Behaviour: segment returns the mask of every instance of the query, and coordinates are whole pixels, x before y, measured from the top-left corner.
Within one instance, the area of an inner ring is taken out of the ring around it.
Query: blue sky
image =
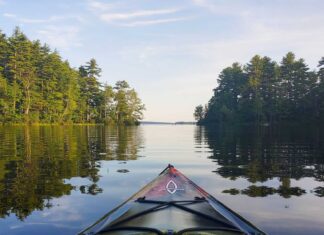
[[[126,80],[135,88],[146,105],[145,120],[164,121],[193,120],[192,113],[196,105],[207,103],[212,94],[212,90],[217,84],[217,76],[222,69],[236,61],[244,64],[255,54],[266,55],[278,61],[289,51],[295,52],[297,56],[304,58],[311,68],[315,69],[318,61],[324,54],[324,1],[320,0],[254,0],[125,0],[57,0],[53,1],[37,0],[0,0],[0,29],[10,36],[15,26],[20,26],[30,39],[39,39],[59,51],[63,58],[69,60],[72,66],[77,67],[92,58],[96,58],[103,71],[100,81],[112,84],[119,80]]]

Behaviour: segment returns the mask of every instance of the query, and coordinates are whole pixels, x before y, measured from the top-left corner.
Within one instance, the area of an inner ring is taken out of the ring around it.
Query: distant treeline
[[[317,70],[310,70],[303,59],[297,59],[293,53],[289,52],[282,60],[279,64],[268,57],[254,56],[249,63],[243,66],[238,63],[234,63],[231,67],[227,67],[219,74],[218,85],[214,90],[214,94],[206,106],[200,105],[196,107],[194,115],[199,124],[222,123],[242,123],[265,124],[273,124],[283,122],[319,122],[324,120],[324,56],[319,62]]]
[[[98,81],[101,71],[95,59],[91,60],[77,69],[72,68],[67,61],[63,61],[57,51],[52,51],[46,44],[42,45],[39,41],[30,41],[21,31],[17,27],[9,38],[0,31],[0,123],[19,123],[23,122],[32,123],[42,122],[43,123],[91,123],[124,124],[137,124],[142,119],[144,107],[135,90],[131,88],[126,81],[120,81],[116,83],[114,87],[108,84],[103,85]]]

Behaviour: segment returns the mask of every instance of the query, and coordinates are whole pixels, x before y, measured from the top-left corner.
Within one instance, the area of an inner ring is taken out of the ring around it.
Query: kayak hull
[[[159,176],[119,206],[104,216],[98,221],[80,233],[84,235],[103,234],[128,234],[127,227],[131,231],[148,228],[152,230],[157,230],[151,234],[177,234],[181,231],[192,230],[198,229],[200,231],[204,230],[223,231],[221,234],[259,234],[266,234],[227,207],[194,183],[171,165],[169,165]]]

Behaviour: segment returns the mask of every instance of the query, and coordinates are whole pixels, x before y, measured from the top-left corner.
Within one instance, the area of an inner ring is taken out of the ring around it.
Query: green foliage
[[[112,118],[115,123],[120,124],[131,125],[138,124],[138,121],[143,118],[143,110],[145,110],[145,106],[142,103],[135,90],[131,88],[126,81],[117,81],[112,93],[114,95],[112,107]]]
[[[198,105],[195,109],[194,115],[195,119],[195,120],[200,121],[204,118],[204,109],[202,105]]]
[[[214,90],[214,94],[205,109],[201,110],[202,106],[198,106],[193,114],[200,124],[231,122],[263,124],[265,123],[269,124],[278,123],[284,121],[302,122],[313,121],[320,121],[324,119],[324,57],[319,63],[317,72],[311,71],[305,63],[303,59],[296,59],[294,53],[290,52],[282,59],[279,65],[268,57],[255,56],[243,67],[236,62],[230,67],[224,69],[219,76],[218,85]],[[197,111],[204,114],[204,118],[199,118]]]
[[[118,81],[115,88],[106,84],[103,90],[99,79],[101,71],[95,59],[92,59],[84,65],[80,66],[79,70],[72,69],[67,61],[63,61],[57,51],[52,51],[47,45],[43,45],[38,41],[30,41],[17,26],[12,35],[8,37],[0,32],[0,122],[4,123],[11,122],[21,122],[32,123],[36,122],[51,123],[85,123],[136,124],[143,117],[142,113],[144,107],[135,90],[130,88],[126,81]]]
[[[81,89],[81,98],[84,102],[85,106],[85,113],[86,111],[85,119],[88,123],[92,120],[94,120],[98,117],[98,113],[96,107],[98,107],[100,102],[100,84],[98,80],[98,79],[100,75],[101,69],[99,68],[95,59],[92,59],[88,62],[87,62],[85,66],[81,66],[79,69]]]

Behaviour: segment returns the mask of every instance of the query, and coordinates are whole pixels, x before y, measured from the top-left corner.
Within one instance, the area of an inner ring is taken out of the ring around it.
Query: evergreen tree
[[[80,84],[81,86],[81,94],[83,99],[84,99],[86,106],[86,121],[88,122],[98,117],[98,113],[100,98],[99,100],[100,94],[100,84],[98,80],[98,77],[99,79],[101,73],[101,69],[99,68],[95,59],[91,59],[90,61],[85,64],[87,65],[79,67],[79,71],[81,78]]]
[[[116,90],[115,95],[116,109],[115,111],[116,117],[115,119],[118,124],[122,124],[126,122],[127,122],[127,118],[128,110],[129,107],[127,101],[127,90],[130,88],[127,82],[125,81],[117,81],[114,88]]]
[[[25,54],[27,45],[27,40],[26,36],[22,33],[18,27],[14,31],[13,35],[8,39],[9,45],[8,58],[6,66],[7,66],[7,74],[8,78],[13,90],[12,89],[12,93],[11,116],[10,118],[15,121],[21,119],[21,114],[23,110],[22,99],[22,91],[20,88],[21,84],[18,84],[22,81],[22,77],[24,73]]]
[[[214,95],[209,102],[207,108],[205,108],[205,120],[208,122],[231,121],[235,121],[238,117],[238,111],[240,107],[242,96],[242,91],[246,82],[246,77],[243,72],[242,68],[238,63],[234,63],[231,67],[226,68],[220,73],[218,81],[219,86],[214,90]]]
[[[280,66],[280,78],[282,81],[280,99],[281,97],[281,107],[282,119],[293,120],[297,119],[305,114],[307,102],[307,100],[316,82],[313,75],[309,71],[309,69],[305,63],[303,59],[295,60],[295,56],[293,53],[289,52],[283,59]]]
[[[264,118],[265,121],[271,123],[275,122],[277,118],[278,112],[278,106],[279,90],[278,92],[279,82],[278,74],[279,70],[277,64],[268,57],[263,57],[263,69],[261,82],[260,86],[260,90],[262,102],[263,106],[262,107]]]
[[[264,66],[263,60],[259,55],[255,55],[251,60],[245,67],[245,73],[246,71],[248,81],[245,85],[243,94],[244,104],[245,104],[244,108],[246,112],[250,114],[247,118],[247,121],[254,122],[259,122],[263,119],[262,115],[263,101],[261,98],[261,86],[263,78],[263,64]]]

